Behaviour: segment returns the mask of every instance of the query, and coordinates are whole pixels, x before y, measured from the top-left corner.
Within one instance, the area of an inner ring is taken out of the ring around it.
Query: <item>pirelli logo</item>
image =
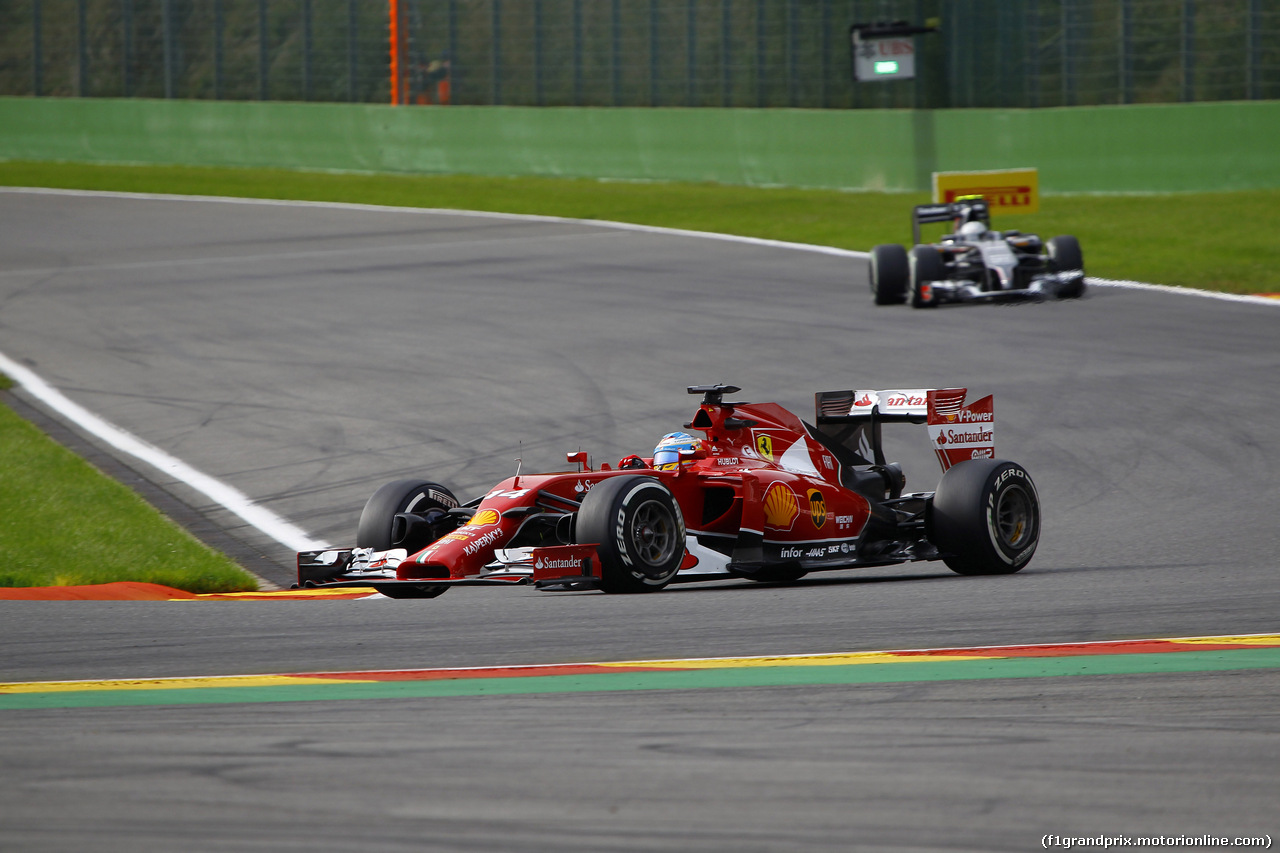
[[[933,172],[933,202],[938,203],[949,203],[965,196],[979,195],[987,200],[992,216],[1013,213],[1035,213],[1039,209],[1038,170],[1030,169],[966,172]]]

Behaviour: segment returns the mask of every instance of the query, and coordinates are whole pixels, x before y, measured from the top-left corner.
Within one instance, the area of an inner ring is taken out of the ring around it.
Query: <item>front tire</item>
[[[947,276],[946,267],[940,252],[935,247],[928,245],[917,245],[911,250],[909,264],[910,299],[912,307],[917,308],[935,307],[938,303],[937,296],[925,282],[945,280]]]
[[[670,491],[658,480],[645,476],[619,476],[601,480],[584,498],[575,523],[575,540],[584,544],[595,544],[602,571],[601,588],[608,593],[636,593],[656,591],[666,586],[679,570],[685,551],[686,530],[680,509]]]
[[[874,246],[871,253],[870,264],[870,283],[875,305],[888,305],[901,304],[906,301],[909,275],[909,264],[906,250],[900,245],[892,244]]]
[[[1082,276],[1078,284],[1059,293],[1062,298],[1077,298],[1083,295],[1086,286],[1083,278],[1084,270],[1082,251],[1076,237],[1069,235],[1062,235],[1051,238],[1046,244],[1048,267],[1053,272],[1079,270]]]
[[[1023,467],[1013,462],[997,460],[969,460],[957,464],[945,473],[933,498],[929,514],[929,538],[942,554],[945,564],[956,573],[968,575],[990,575],[1015,573],[1025,567],[1036,550],[1040,532],[1040,511],[1038,495],[1030,476]]]
[[[367,501],[358,524],[356,539],[357,547],[385,551],[395,547],[404,547],[412,553],[426,546],[430,542],[424,542],[416,548],[412,548],[413,543],[396,543],[394,534],[395,516],[401,513],[423,514],[432,509],[445,511],[458,506],[457,497],[446,487],[434,482],[417,479],[404,479],[388,483],[379,488]]]

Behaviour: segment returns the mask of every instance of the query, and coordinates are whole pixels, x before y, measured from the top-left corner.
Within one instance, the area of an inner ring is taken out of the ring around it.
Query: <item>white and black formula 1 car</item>
[[[1067,235],[1054,237],[1043,243],[1037,235],[1016,231],[991,231],[988,204],[983,198],[962,198],[952,203],[915,206],[912,216],[914,246],[908,254],[903,246],[892,243],[873,247],[870,263],[870,286],[876,305],[893,305],[909,301],[916,308],[933,307],[945,302],[1040,300],[1048,297],[1077,298],[1086,290],[1082,253],[1077,238]],[[943,236],[937,244],[921,244],[920,224],[952,221],[956,232]]]

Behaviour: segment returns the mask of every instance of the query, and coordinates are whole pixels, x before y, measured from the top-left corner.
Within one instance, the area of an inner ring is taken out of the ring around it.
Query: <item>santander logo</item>
[[[874,400],[870,394],[865,394],[860,397],[856,398],[853,404],[856,407],[868,407],[874,405]]]

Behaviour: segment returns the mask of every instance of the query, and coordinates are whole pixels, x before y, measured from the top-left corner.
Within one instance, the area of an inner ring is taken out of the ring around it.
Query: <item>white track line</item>
[[[71,401],[30,370],[0,353],[0,369],[43,403],[94,436],[190,486],[267,535],[294,551],[328,548],[328,543],[311,538],[306,532],[281,517],[253,503],[248,497],[112,424]],[[541,215],[373,205],[353,203],[284,200],[40,188],[0,187],[2,193],[61,195],[66,196],[259,205],[438,215],[537,222],[577,224],[628,231],[708,239],[860,259],[868,258],[870,253],[817,245],[629,223]],[[1280,299],[1239,295],[1136,282],[1089,278],[1090,285],[1165,292],[1253,304],[1280,305]]]
[[[180,460],[110,423],[70,400],[29,369],[0,353],[0,370],[21,385],[23,389],[72,423],[115,448],[138,459],[186,484],[236,515],[252,526],[294,551],[313,550],[327,547],[327,543],[312,538],[304,531],[272,512],[257,505],[239,491],[195,469]]]

